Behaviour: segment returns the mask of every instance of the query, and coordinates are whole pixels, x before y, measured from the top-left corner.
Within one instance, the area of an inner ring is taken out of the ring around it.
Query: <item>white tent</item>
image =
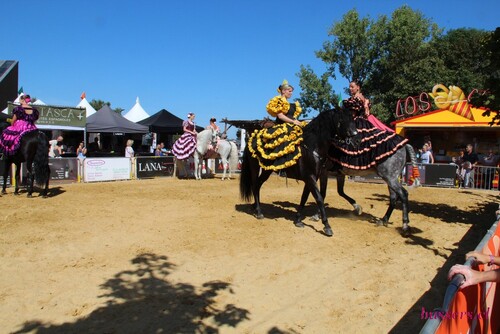
[[[137,96],[135,105],[125,114],[123,116],[130,121],[135,122],[137,122],[147,118],[151,116],[142,108],[142,107],[139,102],[139,96],[138,98]]]
[[[24,93],[20,93],[22,94],[19,94],[17,98],[12,102],[15,104],[19,104],[20,97],[23,95],[24,95]],[[6,107],[2,112],[2,113],[7,114],[8,114],[8,107]]]
[[[97,112],[96,111],[90,104],[85,97],[84,97],[76,107],[85,108],[86,110],[86,116],[87,118],[93,114]]]

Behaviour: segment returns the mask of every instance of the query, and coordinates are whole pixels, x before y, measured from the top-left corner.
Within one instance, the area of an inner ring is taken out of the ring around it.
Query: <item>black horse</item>
[[[339,110],[332,109],[321,113],[303,128],[303,141],[300,146],[302,155],[298,160],[296,164],[283,170],[289,178],[300,180],[304,181],[307,194],[312,193],[316,201],[320,211],[324,228],[324,233],[328,236],[332,236],[333,233],[325,213],[324,200],[317,186],[317,181],[324,169],[324,165],[327,160],[328,149],[331,143],[334,138],[355,140],[357,133],[354,122],[350,114]],[[243,200],[249,201],[254,197],[254,202],[255,216],[259,219],[264,218],[260,205],[260,188],[273,172],[270,170],[261,170],[258,159],[253,157],[249,150],[247,145],[243,154],[240,181],[240,194]],[[302,203],[298,209],[294,223],[298,226],[303,226],[302,219],[302,210],[304,206]]]
[[[50,177],[50,172],[48,160],[48,154],[49,146],[47,137],[42,131],[32,131],[23,135],[20,144],[20,146],[15,155],[10,156],[4,155],[5,166],[3,180],[2,194],[6,194],[6,186],[8,174],[12,164],[16,165],[15,180],[15,190],[14,194],[19,195],[20,177],[21,163],[25,163],[27,171],[27,187],[28,197],[32,197],[34,180],[40,186],[44,186],[41,195],[45,198],[48,194],[49,181]]]

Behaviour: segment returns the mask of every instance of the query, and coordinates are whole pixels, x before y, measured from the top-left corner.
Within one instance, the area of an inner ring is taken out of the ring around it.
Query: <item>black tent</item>
[[[87,122],[86,127],[87,132],[98,133],[127,133],[131,134],[138,133],[148,133],[148,126],[143,125],[132,122],[123,117],[121,114],[117,113],[111,109],[108,105],[104,105],[102,108],[92,115],[87,118]]]
[[[150,131],[152,132],[170,134],[183,134],[183,125],[182,127],[183,120],[164,109],[163,109],[155,114],[145,119],[138,122],[139,124],[148,126]],[[196,129],[199,133],[204,130],[204,128],[196,125]]]

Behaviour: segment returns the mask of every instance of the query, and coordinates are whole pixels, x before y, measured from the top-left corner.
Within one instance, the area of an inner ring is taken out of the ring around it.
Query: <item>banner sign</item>
[[[39,118],[36,123],[38,125],[54,125],[65,126],[80,127],[84,128],[86,125],[86,108],[65,107],[61,106],[37,105],[33,105],[38,110],[40,114]],[[12,110],[17,106],[9,102],[8,105],[8,111],[9,115],[12,115]]]
[[[174,164],[175,164],[173,156],[156,156],[152,157],[136,157],[136,170],[137,178],[150,178],[160,176],[174,176]]]
[[[82,181],[87,182],[111,181],[118,180],[127,180],[131,179],[131,163],[130,158],[86,158],[83,162],[84,169],[83,173],[84,177]]]
[[[77,181],[78,177],[78,163],[79,163],[77,158],[49,158],[50,180],[58,180]]]
[[[419,164],[418,167],[420,175],[420,181],[422,185],[430,186],[449,187],[455,187],[456,173],[457,169],[456,165],[450,164]],[[412,170],[412,166],[407,163],[405,177],[407,181],[409,178],[409,174]]]

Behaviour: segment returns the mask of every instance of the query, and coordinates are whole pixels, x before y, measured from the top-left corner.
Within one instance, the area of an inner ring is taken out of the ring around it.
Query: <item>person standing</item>
[[[85,159],[86,157],[87,150],[84,145],[84,142],[80,142],[80,143],[76,151],[77,157],[77,158],[81,159]]]
[[[427,143],[425,144],[424,144],[422,148],[422,152],[420,156],[421,162],[421,163],[426,164],[433,164],[434,162],[434,158],[432,153],[429,149],[429,147]]]
[[[39,111],[31,106],[29,104],[31,100],[29,95],[24,95],[20,97],[20,106],[16,106],[13,110],[12,120],[11,125],[6,128],[2,133],[0,137],[0,151],[9,156],[15,155],[20,146],[23,135],[29,132],[38,130],[35,124],[39,117]]]
[[[196,149],[197,137],[197,133],[194,120],[196,115],[193,113],[188,113],[187,120],[183,121],[183,130],[184,132],[180,138],[176,140],[172,147],[172,154],[179,160],[183,160],[188,158],[193,154]]]
[[[471,182],[473,178],[474,174],[473,169],[477,164],[479,160],[478,156],[477,154],[473,152],[473,145],[471,144],[467,144],[466,149],[466,151],[463,157],[464,162],[463,167],[465,171],[464,182],[464,187],[466,188],[473,187],[473,181]]]
[[[125,150],[125,157],[131,158],[134,157],[134,150],[132,146],[134,142],[132,139],[128,139],[127,142]]]

